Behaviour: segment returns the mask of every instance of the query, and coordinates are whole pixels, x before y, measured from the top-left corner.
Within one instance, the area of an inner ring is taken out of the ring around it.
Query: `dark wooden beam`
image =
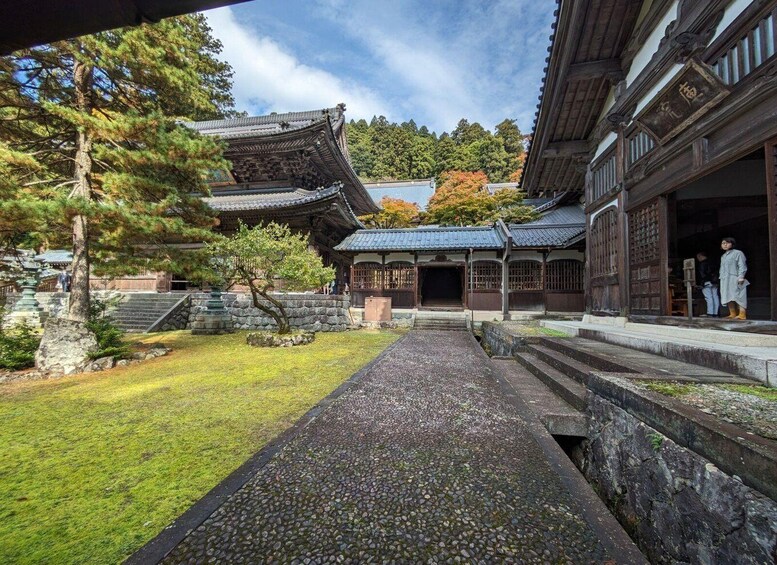
[[[571,141],[549,142],[542,154],[543,158],[566,157],[582,156],[589,152],[589,146],[587,140],[575,140]]]
[[[768,141],[765,145],[767,193],[768,203],[768,226],[770,256],[771,268],[770,272],[771,280],[771,319],[777,322],[777,138]]]
[[[566,78],[567,81],[578,80],[584,80],[594,78],[607,77],[616,82],[624,78],[624,74],[621,67],[621,63],[620,59],[615,58],[611,59],[604,59],[574,64],[570,66]]]

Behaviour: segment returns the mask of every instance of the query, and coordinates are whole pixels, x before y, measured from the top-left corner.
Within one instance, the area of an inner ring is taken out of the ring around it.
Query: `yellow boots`
[[[729,315],[723,318],[725,319],[731,319],[746,320],[746,309],[740,306],[735,302],[728,302]]]

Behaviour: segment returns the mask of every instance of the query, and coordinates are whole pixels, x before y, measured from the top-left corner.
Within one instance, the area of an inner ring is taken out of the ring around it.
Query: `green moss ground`
[[[53,380],[0,385],[0,563],[117,563],[136,550],[266,443],[300,418],[307,410],[399,337],[398,333],[361,331],[335,334],[318,334],[315,343],[304,347],[268,349],[247,347],[244,333],[209,337],[176,332],[140,337],[143,342],[161,341],[175,350],[167,356],[111,371]]]

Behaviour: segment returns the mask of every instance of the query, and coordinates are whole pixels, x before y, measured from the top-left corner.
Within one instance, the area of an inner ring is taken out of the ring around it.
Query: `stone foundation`
[[[487,351],[493,356],[502,357],[512,357],[526,345],[526,339],[521,337],[513,335],[504,329],[500,324],[491,322],[482,322],[481,328],[482,338],[482,342]]]
[[[589,413],[591,417],[590,439],[583,451],[583,473],[653,563],[770,563],[777,554],[777,502],[745,485],[735,476],[730,476],[696,453],[677,444],[640,420],[601,397],[589,393]]]
[[[292,328],[311,331],[345,331],[352,323],[348,312],[349,302],[348,296],[315,294],[284,294],[280,293],[273,296],[283,301]],[[234,329],[242,329],[272,331],[277,327],[273,319],[260,310],[253,307],[251,296],[246,294],[225,293],[222,297],[225,307],[231,315]],[[206,304],[211,295],[207,293],[193,294],[189,316],[189,324],[193,326],[198,314],[205,311]]]

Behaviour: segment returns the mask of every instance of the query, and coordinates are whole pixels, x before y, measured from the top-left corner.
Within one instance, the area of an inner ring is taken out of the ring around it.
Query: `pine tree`
[[[162,20],[156,24],[120,29],[21,51],[3,59],[0,75],[3,108],[0,123],[0,143],[34,161],[9,165],[22,181],[15,191],[34,199],[26,217],[44,219],[52,241],[73,241],[73,279],[68,318],[74,321],[86,321],[89,310],[89,270],[116,275],[146,269],[175,270],[182,261],[179,251],[169,243],[208,240],[215,220],[197,195],[208,191],[204,173],[226,167],[219,144],[182,126],[181,120],[216,118],[232,113],[231,68],[215,58],[221,48],[200,14]],[[0,210],[5,216],[10,194],[1,194]]]

